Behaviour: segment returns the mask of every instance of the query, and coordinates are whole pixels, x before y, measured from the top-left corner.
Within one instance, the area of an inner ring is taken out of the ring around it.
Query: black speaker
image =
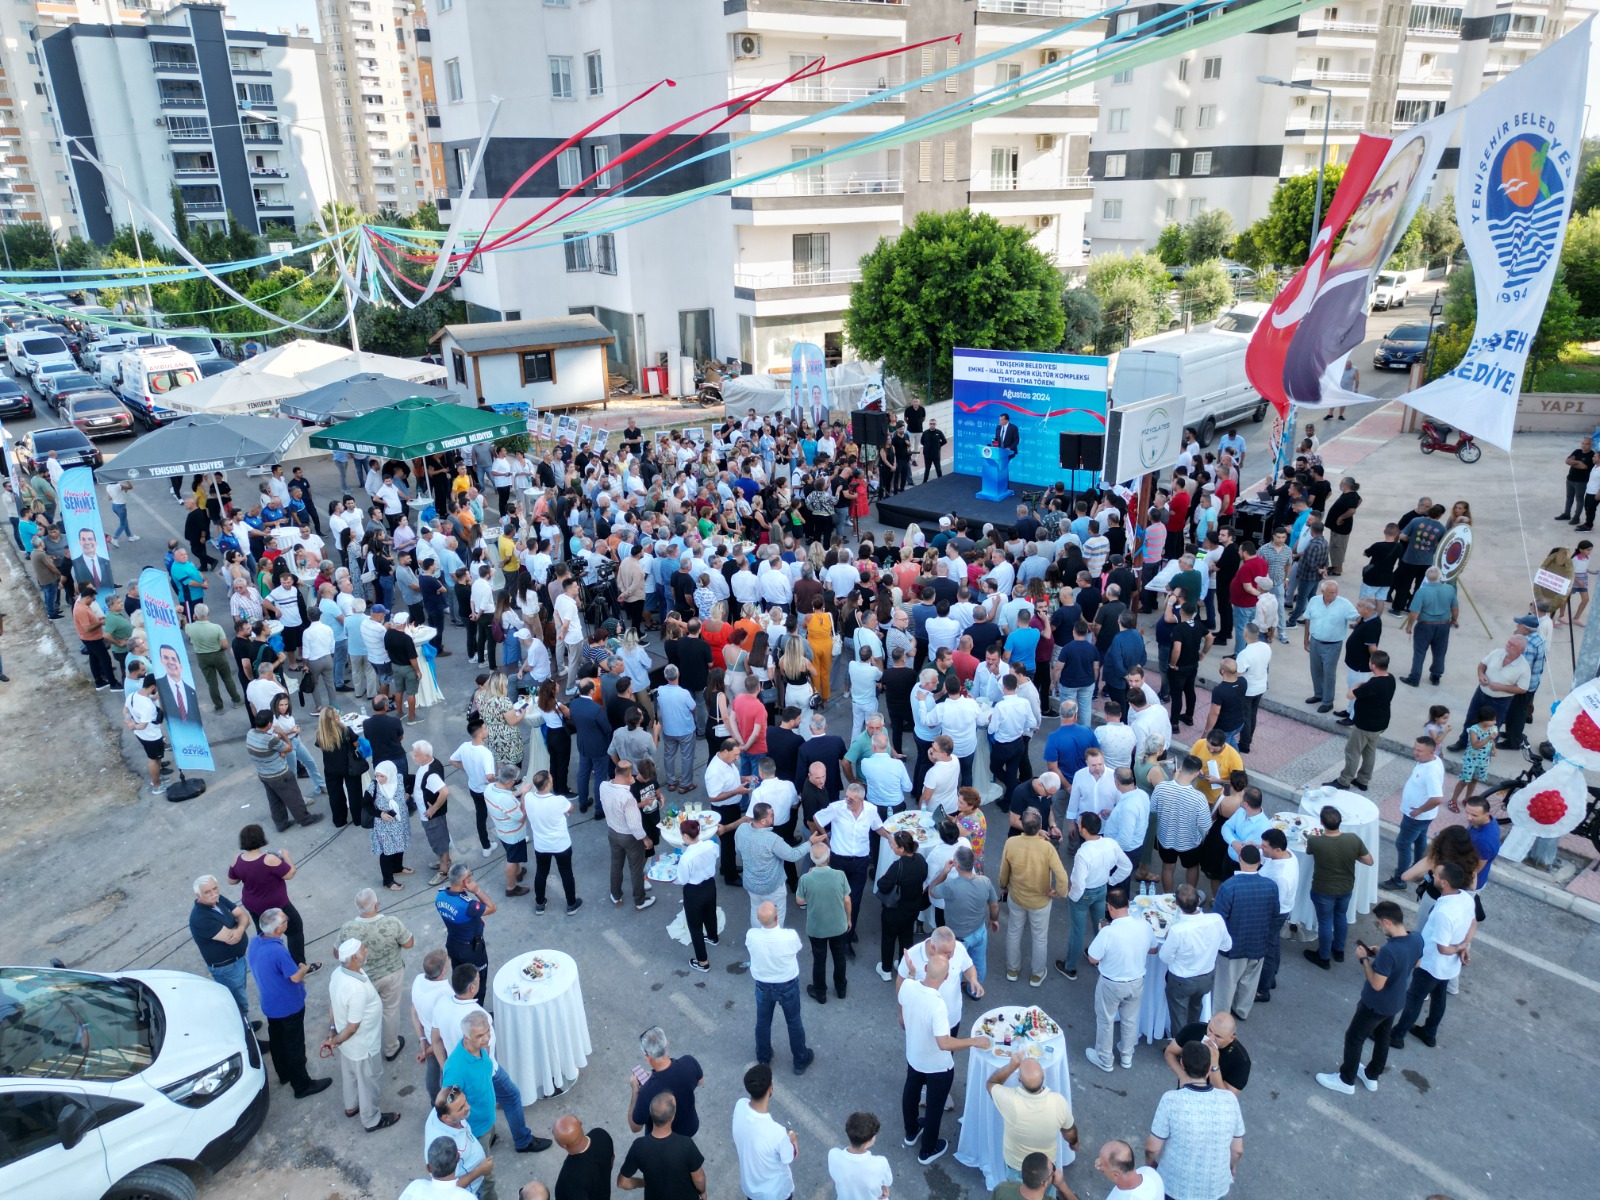
[[[1066,470],[1099,472],[1104,464],[1105,438],[1101,435],[1063,433],[1059,435],[1059,465]]]
[[[852,438],[858,446],[882,446],[887,443],[889,428],[889,415],[880,411],[858,410],[852,413]]]

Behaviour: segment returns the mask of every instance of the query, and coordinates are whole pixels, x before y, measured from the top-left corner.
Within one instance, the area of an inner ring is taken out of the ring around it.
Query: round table
[[[499,1064],[506,1069],[528,1103],[571,1085],[587,1062],[592,1047],[576,963],[570,955],[546,948],[518,955],[499,968],[493,981],[496,1052]],[[527,979],[521,971],[535,956],[555,965],[555,971],[539,981]]]
[[[700,840],[716,840],[715,833],[718,824],[716,812],[702,802],[698,803],[691,801],[676,809],[679,820],[692,816],[700,822],[701,826]],[[663,820],[660,830],[662,842],[681,851],[684,843],[677,821]]]
[[[415,529],[419,528],[424,522],[423,514],[428,509],[435,506],[431,493],[411,499],[407,504],[407,511],[411,528]]]
[[[1355,883],[1347,911],[1347,920],[1353,924],[1358,914],[1370,912],[1379,897],[1378,892],[1381,832],[1378,807],[1372,800],[1355,792],[1324,787],[1303,793],[1299,805],[1299,813],[1320,821],[1321,808],[1330,803],[1341,812],[1341,832],[1359,836],[1374,860],[1371,866],[1356,864]],[[1299,940],[1315,940],[1318,926],[1310,895],[1314,864],[1302,848],[1296,849],[1290,840],[1299,866],[1299,877],[1295,902],[1287,921],[1299,929]]]
[[[269,532],[275,547],[285,553],[291,552],[303,539],[298,527],[292,524],[276,527]]]
[[[904,823],[909,826],[913,823],[923,831],[918,847],[919,852],[925,860],[939,843],[931,814],[917,810],[907,810],[887,818],[884,825]],[[885,873],[893,863],[896,857],[889,836],[879,838],[879,849],[876,861],[876,870],[873,877],[874,881]]]
[[[1170,1014],[1165,994],[1166,966],[1158,954],[1147,956],[1145,982],[1141,997],[1138,1021],[1139,1037],[1153,1045],[1164,1043],[1170,1037]],[[1147,920],[1155,931],[1158,947],[1165,939],[1166,933],[1157,914],[1169,923],[1176,917],[1176,901],[1172,894],[1135,898],[1133,911]],[[1208,992],[1203,1000],[1202,1017],[1208,1021],[1211,1014],[1211,996]],[[1139,904],[1140,900],[1155,901],[1149,905]]]
[[[997,1044],[992,1050],[968,1049],[965,1097],[960,1120],[961,1130],[955,1156],[958,1162],[982,1172],[986,1189],[992,1189],[1006,1178],[1003,1154],[1003,1122],[986,1086],[989,1076],[1007,1062],[1010,1053],[1025,1043],[1019,1042],[1009,1048]],[[1068,1047],[1063,1029],[1051,1038],[1029,1039],[1039,1048],[1046,1086],[1064,1096],[1071,1108],[1071,1091]],[[1005,1005],[984,1012],[974,1020],[969,1036],[976,1036],[985,1019],[1018,1017],[1025,1009],[1015,1005]],[[1058,1134],[1056,1166],[1065,1167],[1073,1162],[1076,1154]],[[1019,1074],[1014,1072],[1004,1086],[1020,1087]]]

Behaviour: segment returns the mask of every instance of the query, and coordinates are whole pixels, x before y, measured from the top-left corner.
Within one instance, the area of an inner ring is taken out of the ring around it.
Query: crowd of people
[[[1312,704],[1350,730],[1341,786],[1366,790],[1396,688],[1380,614],[1387,603],[1414,638],[1409,685],[1443,676],[1456,592],[1428,563],[1449,524],[1472,518],[1423,500],[1368,548],[1358,591],[1342,582],[1360,487],[1326,479],[1312,434],[1276,489],[1264,540],[1239,535],[1233,522],[1246,447],[1231,433],[1204,456],[1193,445],[1144,500],[1120,487],[1076,497],[1057,485],[1002,529],[955,514],[884,535],[862,527],[873,491],[906,487],[917,448],[935,469],[944,436],[916,404],[895,422],[885,454],[863,453],[840,424],[819,431],[753,415],[700,436],[647,437],[632,421],[601,451],[562,442],[536,453],[484,446],[414,464],[336,457],[341,493],[319,513],[304,471],[275,468],[245,506],[207,477],[174,491],[185,517],[165,556],[213,714],[244,707],[247,750],[279,834],[323,819],[367,833],[376,869],[332,943],[323,1054],[336,1060],[346,1114],[374,1133],[402,1121],[390,1068],[409,1041],[428,1096],[416,1198],[456,1186],[487,1198],[512,1194],[490,1152],[501,1116],[517,1153],[561,1148],[556,1200],[585,1200],[640,1186],[661,1197],[705,1197],[695,1061],[647,1030],[628,1120],[630,1147],[566,1114],[536,1136],[515,1083],[495,1059],[487,938],[511,905],[545,914],[553,867],[569,918],[583,906],[570,822],[592,811],[604,822],[611,908],[650,909],[662,894],[647,869],[664,851],[663,821],[694,797],[702,814],[674,823],[691,970],[710,971],[713,950],[748,969],[755,996],[754,1059],[730,1118],[744,1196],[780,1200],[793,1193],[797,1139],[773,1117],[773,1020],[781,1008],[794,1075],[826,1054],[806,1034],[806,1009],[847,999],[861,931],[878,930],[873,976],[896,991],[906,1055],[900,1132],[923,1166],[941,1158],[957,1052],[989,1043],[964,1034],[963,1001],[984,998],[993,967],[1038,989],[1053,967],[1097,1026],[1084,1058],[1101,1072],[1133,1067],[1147,956],[1160,954],[1172,1039],[1163,1056],[1181,1086],[1160,1096],[1144,1140],[1104,1140],[1092,1163],[1117,1197],[1217,1200],[1242,1156],[1249,1060],[1236,1028],[1280,986],[1280,939],[1300,869],[1248,774],[1260,707],[1292,630],[1311,665]],[[1390,887],[1418,887],[1432,903],[1415,931],[1388,900],[1374,910],[1385,944],[1355,946],[1364,981],[1330,1089],[1376,1088],[1391,1047],[1433,1042],[1473,937],[1499,829],[1471,789],[1493,744],[1519,734],[1541,674],[1551,615],[1534,612],[1483,662],[1460,728],[1467,826],[1440,829],[1444,706],[1416,745]],[[224,878],[197,878],[190,928],[206,966],[250,1018],[250,975],[277,1078],[307,1099],[332,1085],[309,1074],[305,1028],[312,955],[289,891],[296,859],[251,823]],[[173,713],[141,629],[136,585],[101,600],[89,585],[73,609],[98,687],[125,689],[124,723],[143,749],[154,794],[167,779],[161,723]],[[1056,1159],[1058,1136],[1077,1146],[1079,1124],[1030,1059],[1016,1059],[987,1082],[1006,1125],[1004,1197],[1074,1196]],[[1329,807],[1307,845],[1319,940],[1305,955],[1324,971],[1346,961],[1345,902],[1371,853]],[[825,1167],[841,1198],[882,1200],[893,1182],[875,1113],[848,1113]],[[462,652],[479,668],[453,751],[412,734],[439,660]],[[30,481],[20,533],[52,610],[53,513]],[[425,869],[440,925],[414,933],[379,902],[410,887]],[[1160,945],[1132,902],[1144,890],[1174,893],[1179,915]],[[933,818],[927,846],[884,821],[910,808]],[[749,903],[748,932],[718,911],[740,889]],[[504,882],[474,875],[472,843]],[[408,506],[419,496],[434,501],[414,529]],[[427,947],[408,984],[404,950]]]

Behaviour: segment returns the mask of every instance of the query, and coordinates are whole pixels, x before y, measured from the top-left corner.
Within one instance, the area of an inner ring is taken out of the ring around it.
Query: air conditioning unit
[[[735,60],[759,59],[762,55],[762,36],[754,33],[739,33],[732,35],[733,49],[733,56]]]
[[[1032,220],[1033,227],[1037,230],[1041,230],[1048,229],[1052,224],[1053,220],[1053,216],[1049,214],[1035,216]]]
[[[1050,134],[1042,134],[1036,136],[1035,143],[1036,150],[1042,152],[1054,151],[1056,144],[1056,135]]]
[[[1061,51],[1054,49],[1045,49],[1040,52],[1040,61],[1041,65],[1047,66],[1055,64],[1060,60]]]

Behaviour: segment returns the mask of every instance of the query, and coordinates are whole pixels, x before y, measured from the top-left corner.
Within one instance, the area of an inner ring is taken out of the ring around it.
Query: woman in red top
[[[227,882],[242,886],[241,904],[252,916],[259,932],[261,915],[272,908],[282,909],[288,919],[284,942],[296,964],[306,963],[303,921],[290,900],[285,883],[297,873],[286,850],[268,852],[264,831],[260,825],[248,824],[241,829],[239,836],[240,853],[228,871]],[[320,969],[322,963],[309,963],[310,972]]]
[[[857,469],[849,486],[850,494],[850,514],[853,532],[856,537],[860,537],[860,519],[870,514],[868,483],[864,475]]]

